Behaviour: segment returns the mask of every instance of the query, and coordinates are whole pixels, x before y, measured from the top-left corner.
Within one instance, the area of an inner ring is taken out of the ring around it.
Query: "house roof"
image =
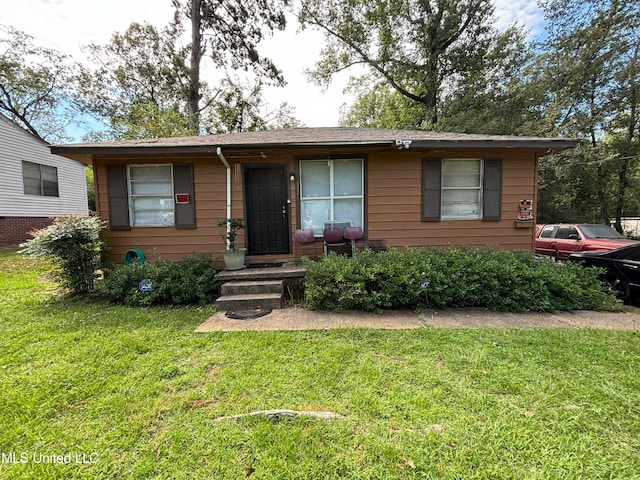
[[[2,113],[0,113],[0,121],[4,121],[17,131],[19,131],[23,134],[31,137],[35,140],[44,145],[49,146],[50,144],[45,141],[32,133],[23,127],[13,120]]]
[[[563,150],[577,146],[579,140],[564,138],[551,138],[448,133],[427,131],[345,127],[324,127],[320,128],[299,128],[180,137],[73,144],[51,146],[52,153],[64,155],[136,153],[155,152],[198,152],[215,151],[216,147],[239,149],[290,147],[373,146],[385,146],[403,148],[436,148],[451,147],[490,148],[494,147],[511,148],[530,148],[546,152]]]

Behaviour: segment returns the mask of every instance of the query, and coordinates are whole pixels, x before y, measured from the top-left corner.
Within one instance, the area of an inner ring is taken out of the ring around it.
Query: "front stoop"
[[[283,280],[249,280],[245,281],[229,281],[224,283],[221,288],[221,295],[216,302],[216,307],[218,311],[241,310],[266,309],[278,309],[282,308],[282,298],[284,290],[284,284]]]

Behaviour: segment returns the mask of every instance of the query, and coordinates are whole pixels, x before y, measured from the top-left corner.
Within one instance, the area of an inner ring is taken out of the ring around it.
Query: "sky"
[[[0,0],[0,35],[4,36],[7,26],[15,27],[33,36],[36,44],[48,47],[73,56],[75,60],[81,62],[86,58],[80,48],[90,43],[107,44],[114,32],[124,32],[132,22],[147,22],[159,27],[166,25],[172,18],[171,0]],[[318,58],[325,38],[320,32],[311,30],[299,31],[297,23],[293,17],[288,17],[288,26],[284,32],[277,32],[260,45],[261,54],[271,58],[282,71],[287,85],[283,88],[265,88],[265,96],[270,108],[275,109],[283,100],[295,108],[294,115],[308,127],[337,126],[340,114],[340,108],[345,102],[350,104],[350,98],[342,93],[352,72],[346,72],[336,77],[326,90],[309,82],[304,70],[312,69]],[[534,0],[495,0],[499,29],[517,22],[531,30],[532,35],[538,34],[544,19]],[[203,80],[213,84],[212,78]]]

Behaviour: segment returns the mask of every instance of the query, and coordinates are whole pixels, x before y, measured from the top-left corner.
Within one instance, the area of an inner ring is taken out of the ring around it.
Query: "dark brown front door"
[[[244,169],[244,185],[246,213],[246,227],[248,254],[290,253],[289,228],[289,213],[287,175],[287,164],[270,164],[268,165],[246,165]]]

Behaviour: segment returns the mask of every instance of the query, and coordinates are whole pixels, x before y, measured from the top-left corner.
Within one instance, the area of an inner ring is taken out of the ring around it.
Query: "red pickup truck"
[[[597,224],[549,224],[545,225],[537,225],[535,240],[535,254],[550,256],[559,259],[567,259],[571,253],[584,251],[605,250],[612,250],[640,242],[633,240],[627,239],[609,226]]]

